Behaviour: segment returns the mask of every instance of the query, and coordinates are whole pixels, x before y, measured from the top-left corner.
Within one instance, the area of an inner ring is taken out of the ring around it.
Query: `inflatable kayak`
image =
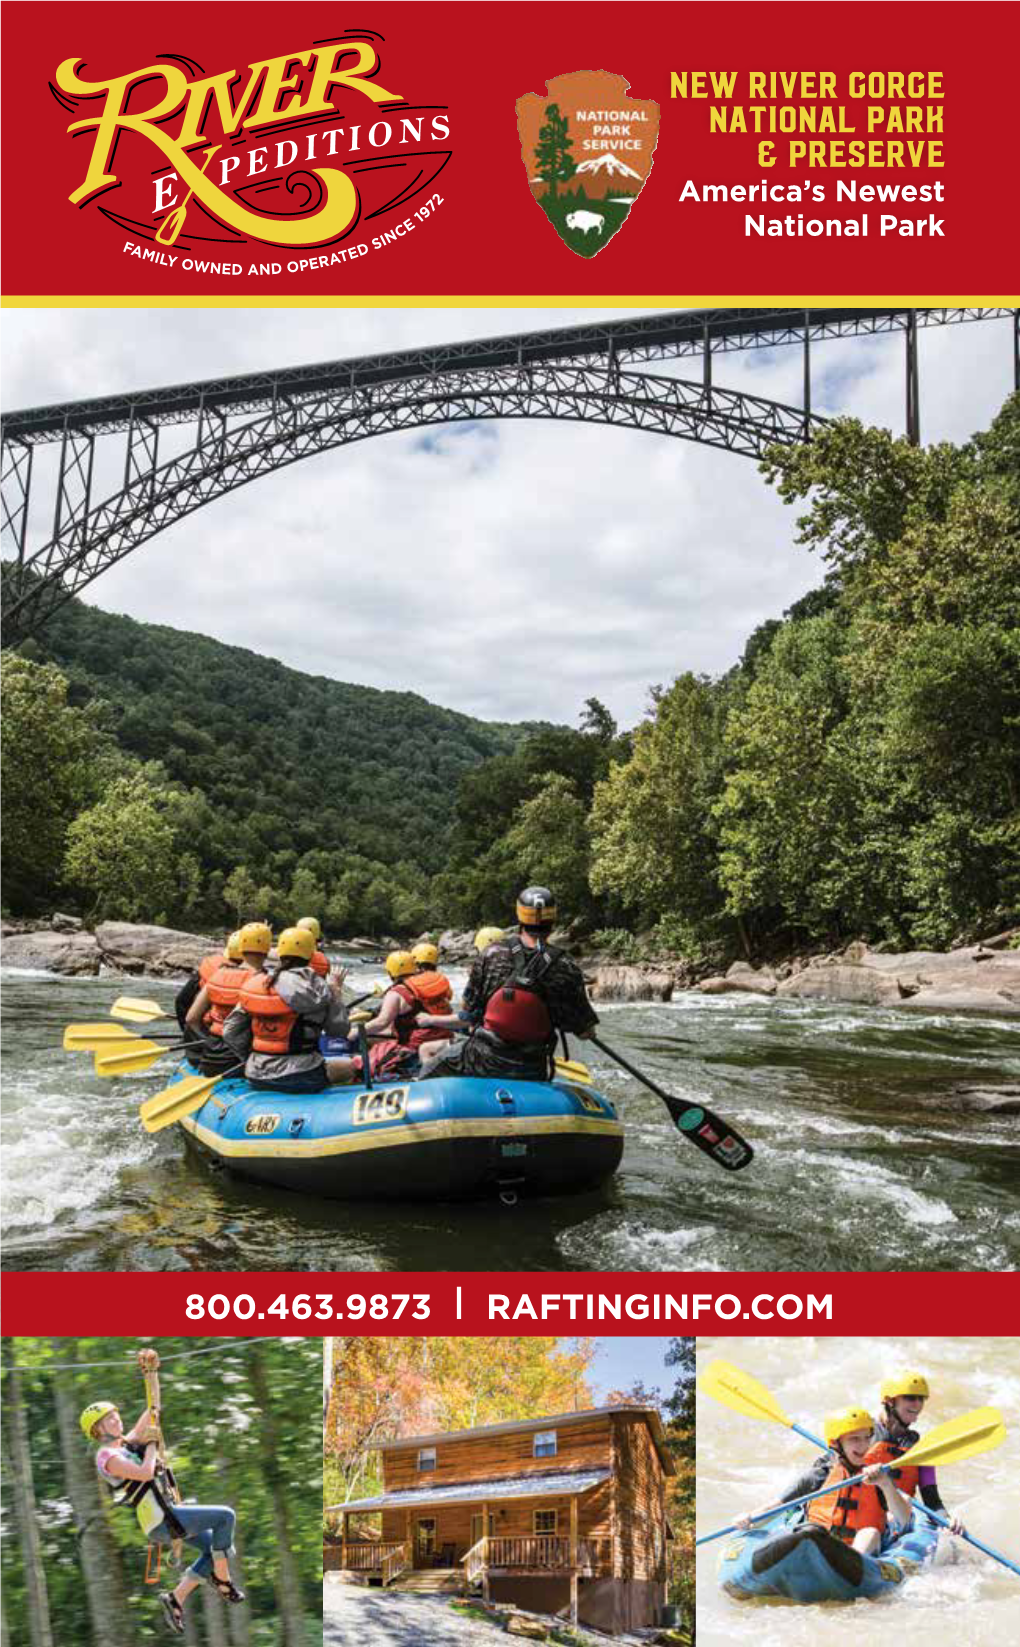
[[[803,1603],[873,1599],[895,1591],[902,1583],[933,1563],[941,1529],[922,1514],[915,1514],[908,1529],[885,1545],[879,1556],[862,1556],[864,1571],[857,1587],[831,1568],[816,1545],[806,1539],[760,1575],[752,1570],[753,1557],[770,1539],[803,1523],[802,1511],[782,1512],[724,1544],[719,1560],[718,1575],[721,1588],[737,1598],[780,1597]]]
[[[592,1089],[560,1078],[548,1083],[448,1076],[417,1082],[383,1082],[371,1088],[335,1087],[313,1097],[256,1091],[244,1079],[223,1079],[200,1109],[179,1121],[191,1146],[240,1176],[266,1184],[333,1199],[441,1200],[557,1194],[591,1189],[613,1175],[623,1155],[623,1129],[612,1102]]]

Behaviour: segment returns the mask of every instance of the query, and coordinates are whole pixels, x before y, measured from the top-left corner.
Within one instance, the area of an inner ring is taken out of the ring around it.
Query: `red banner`
[[[688,294],[836,294],[1005,293],[1015,288],[1020,230],[1011,184],[1017,7],[986,4],[812,6],[787,4],[587,5],[369,3],[355,28],[342,27],[333,6],[18,4],[4,6],[5,293],[9,298],[128,295],[160,301],[273,301],[282,294],[318,302],[399,294],[410,304],[436,296],[642,300]]]
[[[134,1334],[321,1336],[348,1331],[387,1335],[563,1334],[612,1335],[746,1335],[757,1332],[763,1336],[928,1334],[1009,1336],[1020,1316],[1020,1278],[1015,1274],[812,1274],[796,1273],[574,1274],[480,1273],[476,1274],[283,1272],[262,1274],[174,1273],[154,1274],[7,1274],[4,1283],[4,1332],[18,1336],[122,1334]]]

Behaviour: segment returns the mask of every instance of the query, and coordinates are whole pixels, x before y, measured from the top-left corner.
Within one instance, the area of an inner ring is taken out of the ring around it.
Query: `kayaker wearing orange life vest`
[[[185,1033],[190,1032],[196,1039],[187,1052],[188,1060],[204,1074],[212,1074],[236,1062],[236,1057],[223,1041],[223,1028],[230,1014],[237,1005],[243,983],[252,976],[264,970],[266,958],[272,946],[271,928],[265,922],[251,922],[228,937],[224,959],[209,977],[194,999],[185,1019]]]
[[[186,1026],[187,1016],[197,995],[205,986],[212,974],[227,956],[230,938],[223,949],[215,951],[204,957],[196,970],[192,972],[175,996],[174,1011],[182,1033],[187,1034]]]
[[[558,1030],[587,1039],[598,1024],[578,965],[564,952],[547,941],[558,916],[554,898],[549,888],[530,885],[519,894],[516,906],[518,930],[494,941],[474,963],[464,993],[464,1008],[476,1026],[467,1039],[431,1061],[423,1076],[486,1075],[543,1081],[550,1078]]]
[[[344,969],[338,969],[323,980],[309,965],[316,944],[307,928],[290,927],[281,932],[277,945],[278,967],[248,978],[242,985],[238,1003],[224,1024],[223,1038],[238,1058],[246,1058],[244,1075],[256,1089],[315,1094],[334,1084],[348,1084],[355,1076],[351,1059],[325,1059],[319,1049],[319,1035],[345,1036],[350,1022],[342,997]]]
[[[382,1073],[404,1061],[431,1040],[447,1041],[450,1030],[461,1025],[460,1015],[439,1008],[449,1007],[452,990],[441,974],[434,972],[424,977],[441,979],[446,988],[438,988],[418,977],[415,956],[409,951],[395,951],[386,957],[385,965],[391,984],[383,996],[378,1012],[364,1025],[367,1035],[376,1042],[369,1054],[372,1074]],[[428,949],[438,961],[438,951],[431,945],[418,947]]]
[[[295,925],[312,933],[315,945],[309,964],[318,975],[324,978],[328,978],[330,969],[329,961],[321,947],[322,928],[318,920],[315,916],[303,916],[296,921]]]
[[[914,1510],[909,1499],[899,1489],[885,1463],[866,1463],[875,1421],[865,1409],[851,1406],[825,1415],[824,1433],[830,1452],[788,1486],[779,1499],[753,1515],[781,1509],[784,1504],[831,1484],[833,1492],[806,1505],[802,1523],[769,1539],[752,1556],[753,1572],[766,1572],[802,1542],[810,1539],[831,1568],[852,1584],[859,1584],[864,1571],[862,1556],[879,1553],[887,1523],[901,1531],[908,1527]],[[744,1531],[751,1525],[752,1515],[736,1517],[735,1525]],[[863,1473],[865,1481],[840,1491],[840,1484]]]
[[[923,1505],[949,1520],[952,1532],[959,1534],[965,1530],[963,1522],[947,1510],[941,1499],[933,1466],[895,1468],[895,1461],[919,1441],[920,1437],[914,1426],[930,1394],[928,1382],[924,1375],[911,1370],[899,1370],[885,1377],[880,1385],[881,1418],[876,1422],[871,1446],[866,1457],[866,1463],[886,1463],[892,1465],[892,1475],[901,1491],[911,1498],[918,1492]]]

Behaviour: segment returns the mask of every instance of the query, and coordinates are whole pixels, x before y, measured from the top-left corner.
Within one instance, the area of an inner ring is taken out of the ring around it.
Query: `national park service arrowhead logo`
[[[602,71],[577,71],[548,80],[546,96],[527,92],[516,104],[524,164],[533,196],[565,244],[583,257],[593,257],[622,228],[651,170],[659,123],[659,104],[627,96],[629,83],[623,76]]]

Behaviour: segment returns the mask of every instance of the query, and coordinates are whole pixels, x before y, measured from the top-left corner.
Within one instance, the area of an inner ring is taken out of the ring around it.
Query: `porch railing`
[[[395,1547],[383,1559],[381,1572],[383,1587],[387,1586],[412,1565],[409,1545],[405,1542]]]
[[[462,1559],[468,1583],[476,1581],[486,1569],[526,1569],[570,1572],[571,1566],[571,1540],[566,1535],[521,1535],[517,1536],[488,1536],[479,1540]],[[612,1571],[612,1539],[610,1535],[579,1536],[576,1546],[576,1565],[579,1572],[593,1575]]]
[[[405,1543],[387,1543],[372,1541],[342,1543],[341,1551],[341,1567],[347,1571],[385,1572],[385,1562],[400,1552],[406,1555],[407,1547]]]

